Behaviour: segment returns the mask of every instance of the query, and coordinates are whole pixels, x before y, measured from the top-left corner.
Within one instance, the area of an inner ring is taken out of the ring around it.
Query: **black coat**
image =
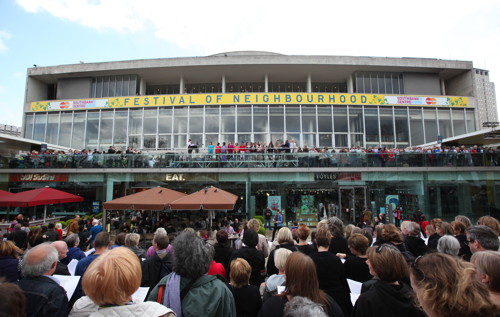
[[[237,288],[230,286],[235,302],[236,310],[236,317],[256,317],[261,308],[262,304],[262,300],[259,292],[259,288],[254,285],[246,285],[240,288]]]
[[[351,279],[355,281],[363,283],[373,278],[374,277],[370,274],[368,265],[366,264],[367,258],[363,258],[355,256],[347,256],[344,263],[345,273],[347,279]]]
[[[427,246],[425,245],[425,241],[419,237],[407,236],[405,238],[404,244],[405,243],[409,251],[413,254],[415,258],[424,255],[427,251]]]
[[[18,283],[19,287],[23,290],[26,300],[26,316],[42,316],[51,317],[68,316],[69,311],[68,306],[68,301],[66,291],[52,279],[46,276],[38,276],[38,277],[22,279]]]
[[[246,247],[242,247],[241,249],[234,251],[233,256],[232,254],[231,260],[238,258],[242,258],[246,260],[250,264],[252,271],[250,278],[250,284],[259,287],[262,282],[264,282],[265,272],[265,259],[262,251],[260,251],[254,248]],[[228,270],[226,275],[230,276],[230,272]]]
[[[142,277],[141,286],[150,288],[147,295],[148,296],[151,291],[158,283],[164,276],[172,272],[173,262],[173,257],[169,252],[162,257],[155,253],[152,257],[148,258],[142,262]]]
[[[214,257],[214,261],[223,265],[227,273],[228,271],[229,273],[229,267],[231,258],[234,251],[234,249],[228,245],[226,245],[216,244],[214,247],[215,253]]]

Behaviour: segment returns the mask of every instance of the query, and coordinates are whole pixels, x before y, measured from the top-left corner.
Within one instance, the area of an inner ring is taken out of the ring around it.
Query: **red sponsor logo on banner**
[[[11,174],[9,178],[9,181],[14,182],[22,182],[20,181],[29,182],[64,182],[68,181],[68,174],[58,174],[36,173],[31,173],[29,174]]]
[[[338,180],[344,180],[356,181],[361,180],[361,173],[357,172],[352,172],[354,173],[339,173],[338,178]]]
[[[436,104],[437,103],[436,98],[435,98],[427,97],[429,98],[425,98],[427,99],[425,100],[427,104],[432,105]]]

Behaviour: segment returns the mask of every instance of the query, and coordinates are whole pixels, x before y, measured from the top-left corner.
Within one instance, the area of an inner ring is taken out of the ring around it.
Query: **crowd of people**
[[[4,159],[9,162],[2,165],[11,168],[155,168],[178,167],[191,162],[223,162],[248,161],[252,162],[273,161],[272,167],[281,162],[292,166],[323,167],[380,167],[409,166],[413,167],[424,166],[500,166],[500,147],[464,146],[440,146],[395,148],[378,146],[363,148],[359,146],[337,148],[306,146],[299,147],[294,140],[263,144],[259,142],[243,142],[239,143],[225,142],[210,142],[204,149],[189,142],[187,151],[155,151],[151,153],[147,153],[128,147],[124,151],[111,146],[105,151],[87,149],[62,151],[50,150],[21,153]],[[227,166],[222,163],[221,167]]]
[[[11,316],[270,316],[428,316],[461,317],[477,316],[492,317],[500,315],[500,257],[499,246],[500,222],[491,216],[482,216],[475,225],[466,216],[457,216],[450,222],[437,219],[417,222],[406,220],[397,225],[380,221],[375,226],[372,218],[365,218],[361,223],[345,225],[337,216],[321,220],[314,230],[303,224],[296,223],[291,229],[283,223],[272,242],[259,232],[262,225],[256,218],[242,221],[226,218],[209,228],[200,221],[177,228],[167,223],[158,223],[150,246],[145,244],[141,234],[118,229],[113,235],[104,231],[98,219],[75,219],[60,233],[53,225],[33,239],[34,230],[26,230],[20,218],[13,231],[0,243],[0,275],[5,281],[0,284],[0,295],[11,300],[0,303],[0,310]],[[56,276],[69,274],[67,266],[73,260],[78,261],[74,275],[82,276],[72,298],[68,299]],[[353,300],[348,280],[362,283],[360,296]],[[147,287],[146,301],[140,301],[132,296],[139,287]],[[80,230],[89,234],[82,238]],[[26,231],[29,237],[23,241]]]

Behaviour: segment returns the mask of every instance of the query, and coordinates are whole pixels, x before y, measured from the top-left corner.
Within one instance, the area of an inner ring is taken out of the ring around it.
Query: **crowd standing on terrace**
[[[18,215],[0,245],[0,275],[4,280],[0,285],[0,310],[10,316],[306,316],[442,316],[446,317],[477,316],[492,317],[500,315],[500,282],[499,221],[491,216],[482,216],[474,225],[468,217],[457,215],[451,223],[437,218],[428,221],[420,214],[395,226],[379,215],[375,219],[368,209],[359,223],[345,225],[337,216],[321,220],[314,230],[303,224],[282,222],[273,241],[268,241],[260,219],[240,220],[229,216],[219,219],[210,228],[207,219],[175,222],[166,217],[152,219],[140,212],[120,216],[113,224],[112,234],[104,231],[99,219],[77,216],[64,228],[56,224],[31,229],[22,215]],[[54,274],[68,274],[68,264],[73,260],[77,261],[75,274],[82,277],[74,294],[70,300]],[[133,299],[132,294],[141,286],[149,289],[144,302]],[[354,296],[348,280],[362,283],[360,294]],[[145,239],[145,232],[154,232],[151,242]]]
[[[219,167],[233,167],[228,162],[249,161],[253,162],[272,161],[276,163],[272,167],[281,162],[289,166],[326,167],[367,167],[442,166],[500,166],[500,147],[464,146],[442,146],[395,148],[383,147],[374,147],[362,148],[358,146],[349,148],[338,148],[298,146],[294,140],[264,144],[257,142],[243,142],[239,143],[225,142],[210,143],[204,148],[200,148],[189,140],[187,150],[181,151],[170,151],[147,153],[129,147],[125,150],[117,149],[112,145],[105,151],[87,149],[62,151],[51,150],[26,152],[8,157],[0,158],[4,167],[15,168],[151,168],[182,167],[183,162],[194,162],[198,161],[217,162]]]

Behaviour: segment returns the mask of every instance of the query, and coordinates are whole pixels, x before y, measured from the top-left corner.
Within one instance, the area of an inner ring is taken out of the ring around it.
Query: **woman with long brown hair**
[[[317,278],[316,267],[312,259],[306,255],[300,252],[293,252],[288,258],[285,264],[286,283],[284,292],[269,299],[265,302],[258,316],[261,317],[279,317],[283,316],[283,311],[286,303],[291,300],[296,296],[306,297],[313,301],[322,305],[326,313],[330,316],[343,316],[342,311],[336,302],[329,296],[319,288],[319,283]]]

